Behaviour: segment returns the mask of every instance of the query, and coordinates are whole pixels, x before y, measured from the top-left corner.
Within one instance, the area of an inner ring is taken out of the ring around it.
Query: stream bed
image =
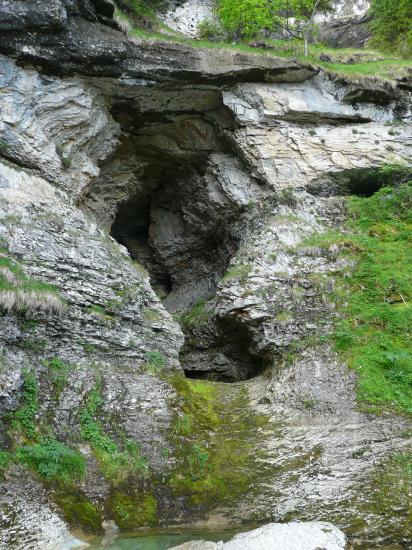
[[[210,530],[206,529],[198,530],[187,530],[183,529],[169,530],[161,532],[123,534],[111,541],[99,538],[91,544],[91,550],[165,550],[191,540],[227,541],[238,533],[250,530],[256,528],[256,525],[247,527],[243,525],[242,527],[222,530]]]

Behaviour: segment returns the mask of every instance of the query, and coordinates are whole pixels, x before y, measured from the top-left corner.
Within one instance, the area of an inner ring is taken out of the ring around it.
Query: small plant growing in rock
[[[15,412],[14,417],[13,427],[20,428],[28,439],[34,439],[37,431],[36,426],[35,417],[38,410],[38,383],[34,371],[26,370],[22,372],[23,384],[22,401],[19,409]]]
[[[236,280],[237,279],[243,281],[247,279],[250,272],[252,268],[249,264],[240,264],[242,265],[237,265],[230,268],[223,277],[222,281]]]
[[[71,165],[72,159],[72,155],[68,153],[65,152],[62,146],[56,146],[56,151],[59,157],[64,168],[68,169]]]
[[[154,375],[157,375],[164,371],[166,363],[166,359],[164,357],[160,352],[156,351],[150,351],[145,354],[147,361],[143,366],[144,371]]]
[[[51,381],[54,387],[55,393],[55,398],[58,399],[62,391],[67,380],[68,374],[72,367],[69,365],[64,363],[61,359],[55,357],[51,359],[44,361],[44,365],[48,368],[50,375]]]

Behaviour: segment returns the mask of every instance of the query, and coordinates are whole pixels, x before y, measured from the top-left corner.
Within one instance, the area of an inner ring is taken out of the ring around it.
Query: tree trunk
[[[305,34],[304,39],[304,56],[307,57],[309,53],[308,44],[308,38]]]

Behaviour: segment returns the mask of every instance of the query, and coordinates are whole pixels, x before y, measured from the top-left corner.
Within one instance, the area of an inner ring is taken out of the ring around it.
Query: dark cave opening
[[[169,273],[158,257],[150,242],[151,208],[151,197],[147,195],[143,196],[139,194],[132,197],[119,205],[115,219],[111,229],[111,235],[114,239],[127,248],[132,259],[138,261],[148,270],[152,287],[161,299],[165,299],[172,290],[172,281]]]
[[[322,196],[326,197],[354,195],[362,197],[369,197],[376,193],[379,189],[385,185],[385,180],[380,169],[360,168],[355,168],[336,173],[331,173],[309,183],[307,187],[308,192],[316,196]]]
[[[147,269],[152,287],[170,313],[179,315],[189,311],[200,301],[215,297],[217,287],[239,245],[251,214],[248,196],[250,186],[259,186],[244,169],[243,163],[233,151],[223,130],[233,127],[233,117],[223,105],[220,92],[204,90],[202,95],[166,89],[155,93],[150,91],[135,99],[136,105],[117,102],[112,112],[124,132],[116,153],[108,160],[94,189],[89,191],[82,203],[101,216],[102,220],[111,226],[110,235],[127,249],[131,257]],[[195,351],[196,359],[182,361],[183,368],[188,378],[209,378],[230,382],[251,378],[263,369],[261,359],[249,353],[246,333],[221,325],[213,330],[216,339],[212,342],[205,335],[201,335],[202,345]],[[193,367],[199,360],[202,364],[214,363],[209,374]],[[192,338],[187,329],[182,326],[187,341]],[[198,112],[203,100],[206,113]],[[105,205],[109,214],[105,219]]]
[[[382,177],[380,175],[377,171],[365,170],[359,170],[354,173],[349,175],[348,186],[348,194],[355,195],[362,197],[369,197],[376,193],[383,185]]]
[[[186,338],[180,356],[181,363],[187,377],[192,378],[231,383],[254,378],[266,370],[271,362],[270,358],[259,352],[255,348],[249,328],[236,318],[229,316],[221,317],[214,315],[209,322],[202,326],[195,326],[184,327]]]

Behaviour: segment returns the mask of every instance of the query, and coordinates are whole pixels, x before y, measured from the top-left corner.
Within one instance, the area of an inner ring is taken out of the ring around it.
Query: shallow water
[[[230,529],[222,531],[214,530],[176,530],[160,533],[149,534],[137,533],[119,537],[112,542],[101,540],[94,542],[91,547],[94,550],[166,550],[172,547],[191,540],[205,540],[217,542],[221,540],[226,541],[233,537],[237,533],[252,529],[255,527],[244,527],[237,529]]]

